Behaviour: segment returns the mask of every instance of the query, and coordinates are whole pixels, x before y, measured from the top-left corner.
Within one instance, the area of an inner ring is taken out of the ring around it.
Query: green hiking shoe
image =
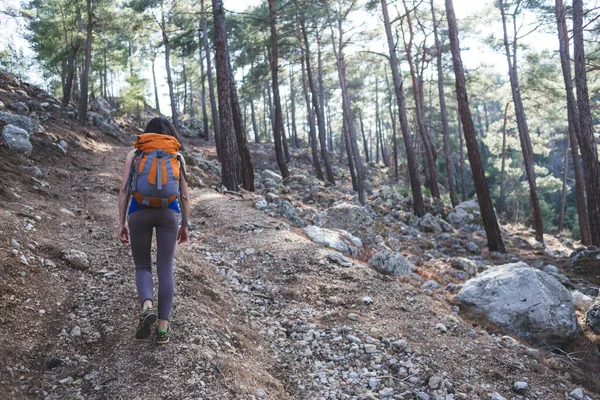
[[[166,344],[170,341],[169,340],[172,333],[172,329],[169,324],[167,330],[159,330],[157,327],[156,332],[157,340],[157,344]]]
[[[139,323],[137,328],[136,335],[135,334],[136,339],[144,339],[150,336],[151,332],[151,325],[158,319],[158,315],[154,312],[152,308],[145,308],[140,314],[139,319]]]

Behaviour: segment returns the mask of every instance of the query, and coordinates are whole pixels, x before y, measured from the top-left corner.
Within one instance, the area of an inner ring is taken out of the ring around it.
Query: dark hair
[[[176,129],[172,123],[167,119],[163,117],[157,117],[150,120],[145,128],[144,133],[155,133],[167,135],[175,137],[180,143],[181,141],[179,135]]]

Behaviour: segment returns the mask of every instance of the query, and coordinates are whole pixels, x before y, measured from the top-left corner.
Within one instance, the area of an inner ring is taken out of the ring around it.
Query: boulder
[[[338,251],[345,254],[348,254],[355,257],[362,253],[362,249],[363,245],[361,240],[355,237],[347,231],[326,229],[311,225],[304,228],[304,232],[315,242]]]
[[[463,209],[458,207],[449,213],[447,218],[450,224],[457,228],[463,227],[463,226],[474,223],[475,217]]]
[[[373,226],[374,222],[368,211],[364,207],[348,203],[340,203],[326,210],[319,215],[319,225],[325,227],[346,230],[354,235],[369,238],[373,235]]]
[[[571,292],[571,293],[575,306],[578,310],[587,311],[592,307],[594,303],[594,299],[588,295],[584,294],[577,290],[575,290]]]
[[[283,179],[282,179],[281,175],[278,174],[270,170],[266,169],[264,170],[263,170],[261,174],[264,179],[270,179],[277,183],[277,184],[282,183]]]
[[[62,258],[68,263],[70,267],[79,270],[87,270],[90,266],[90,262],[86,253],[75,249],[71,249],[67,250],[63,250],[61,253]]]
[[[29,114],[30,110],[28,106],[23,102],[14,102],[10,104],[10,107],[18,114],[23,116]]]
[[[587,326],[591,328],[596,333],[600,334],[600,301],[597,299],[593,305],[589,309],[586,313],[586,322]]]
[[[104,120],[99,126],[99,129],[104,133],[112,137],[116,138],[121,132],[121,130],[119,126],[115,121],[111,119],[106,119],[108,120]]]
[[[419,220],[418,224],[422,231],[426,233],[441,233],[443,230],[440,224],[432,214],[427,213]]]
[[[40,128],[39,121],[25,116],[16,115],[10,112],[0,111],[0,121],[1,121],[8,125],[13,125],[18,127],[26,131],[30,135],[39,132]]]
[[[90,104],[90,109],[95,112],[99,114],[106,119],[112,118],[113,111],[111,105],[102,97],[96,97]]]
[[[391,251],[383,250],[371,257],[367,262],[376,270],[386,275],[400,276],[403,275],[409,275],[417,268],[400,253]]]
[[[455,257],[450,260],[452,267],[465,272],[471,277],[476,275],[478,270],[477,264],[473,261],[469,259],[460,257]]]
[[[29,139],[29,135],[27,131],[18,127],[14,125],[9,124],[4,127],[2,131],[2,136],[4,140],[8,145],[10,150],[14,152],[22,154],[28,156],[31,154],[33,147]]]
[[[552,347],[566,345],[574,339],[580,331],[571,294],[558,280],[545,272],[530,267],[522,261],[518,263],[508,264],[489,269],[466,282],[456,298],[461,302],[472,307],[477,311],[485,313],[490,321],[521,338],[528,340],[536,344]]]
[[[592,274],[597,275],[600,270],[600,250],[584,250],[576,253],[573,257],[571,263],[571,272],[578,274]]]
[[[278,213],[293,223],[296,227],[304,227],[307,225],[302,219],[299,215],[298,210],[291,204],[286,200],[280,202],[277,206]]]

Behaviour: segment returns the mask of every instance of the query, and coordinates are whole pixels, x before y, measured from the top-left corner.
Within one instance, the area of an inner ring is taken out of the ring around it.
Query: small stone
[[[477,255],[481,254],[481,251],[478,245],[473,242],[468,242],[466,245],[466,249],[471,253]]]
[[[436,281],[434,280],[429,280],[422,284],[423,289],[429,289],[433,290],[438,289],[442,286]]]
[[[448,329],[445,324],[439,323],[434,327],[442,333],[446,333],[448,330]]]
[[[423,392],[418,392],[417,395],[417,399],[420,400],[430,400],[430,396]]]
[[[11,246],[19,248],[20,246],[19,241],[18,243],[15,239],[11,239]]]
[[[435,390],[436,389],[440,386],[442,380],[440,377],[433,375],[429,380],[428,384],[430,388]]]
[[[569,395],[569,397],[575,400],[580,400],[584,399],[584,395],[582,389],[578,388],[574,389]]]
[[[367,296],[366,296],[362,298],[361,301],[366,304],[372,304],[373,302],[372,298],[371,298]]]
[[[69,376],[70,377],[67,377],[58,381],[60,385],[61,384],[64,385],[69,385],[73,383],[73,378]]]
[[[26,257],[24,256],[26,255],[21,254],[20,257],[19,261],[23,264],[25,265],[29,265],[29,263]]]
[[[408,346],[406,339],[401,339],[397,340],[392,343],[393,347],[399,350],[405,350]]]
[[[61,208],[60,211],[61,213],[70,217],[75,217],[75,214],[71,211],[65,208]]]
[[[358,321],[360,318],[361,317],[357,314],[353,313],[349,313],[347,317],[349,320],[354,321]]]
[[[508,400],[503,396],[501,395],[497,392],[493,392],[491,398],[491,400]]]
[[[338,264],[343,267],[349,267],[353,264],[352,260],[346,257],[340,253],[338,252],[333,252],[335,253],[330,253],[328,254],[328,258],[332,261]]]
[[[80,337],[82,333],[81,330],[82,329],[78,326],[74,326],[71,330],[69,334],[72,337]]]
[[[370,377],[369,380],[369,386],[372,390],[376,390],[380,385],[381,383],[381,379],[376,377]]]
[[[357,344],[361,344],[362,342],[363,341],[359,338],[353,335],[347,335],[346,338],[352,342]]]
[[[365,353],[370,354],[376,353],[377,352],[377,348],[375,345],[371,344],[366,344],[364,347]]]
[[[383,399],[391,397],[394,395],[394,391],[393,388],[385,388],[380,391],[379,390],[379,395],[380,399]]]
[[[529,387],[527,382],[521,381],[516,381],[515,383],[514,381],[513,387],[515,391],[521,393],[527,391]]]

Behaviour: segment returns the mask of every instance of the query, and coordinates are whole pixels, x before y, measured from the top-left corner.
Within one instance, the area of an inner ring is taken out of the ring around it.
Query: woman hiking
[[[184,159],[178,152],[181,147],[178,134],[172,123],[164,117],[151,119],[143,133],[136,137],[133,150],[126,157],[119,197],[119,216],[118,237],[123,244],[131,243],[132,254],[135,266],[135,280],[142,309],[135,337],[141,340],[150,336],[152,324],[158,320],[156,331],[156,338],[158,345],[168,343],[172,331],[169,321],[174,294],[173,260],[176,243],[186,243],[188,239],[189,201]],[[156,265],[158,280],[158,305],[156,313],[154,305],[151,250],[154,229],[156,232]],[[128,228],[126,224],[126,215],[128,222]]]

